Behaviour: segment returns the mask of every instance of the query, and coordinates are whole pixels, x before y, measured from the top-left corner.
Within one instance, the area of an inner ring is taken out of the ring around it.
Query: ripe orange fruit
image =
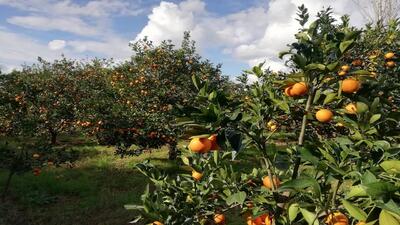
[[[158,221],[155,221],[151,224],[154,225],[164,225],[164,224]]]
[[[225,218],[224,214],[215,214],[214,216],[214,220],[215,224],[224,224],[225,222]]]
[[[392,67],[393,67],[397,64],[393,61],[388,61],[387,63],[386,61],[386,66],[391,68]]]
[[[194,170],[192,172],[192,176],[194,180],[198,181],[202,178],[203,174]]]
[[[366,225],[366,222],[362,221],[360,221],[355,225]]]
[[[304,95],[308,92],[308,88],[306,83],[304,82],[297,82],[299,83],[295,83],[292,87],[290,91],[291,96],[300,96]]]
[[[196,153],[204,153],[210,150],[212,144],[210,140],[207,138],[193,138],[190,142],[188,146],[188,148],[192,151]]]
[[[336,212],[331,214],[326,218],[326,224],[331,225],[348,225],[349,223],[348,218],[342,213],[340,212]]]
[[[291,93],[292,86],[288,86],[290,87],[286,87],[284,91],[285,95],[289,96],[290,98],[292,96]]]
[[[348,72],[341,70],[343,71],[339,71],[338,75],[341,76],[345,76],[347,73]]]
[[[210,150],[219,150],[219,147],[217,141],[217,134],[212,134],[208,139],[211,141],[211,145]]]
[[[346,113],[351,114],[356,114],[357,112],[357,108],[355,104],[353,103],[351,103],[345,106]]]
[[[279,178],[274,176],[272,180],[269,176],[265,176],[263,179],[263,183],[264,187],[269,188],[267,189],[272,189],[274,183],[275,188],[278,188],[279,187],[281,183],[279,179]],[[272,181],[273,179],[273,183],[272,185]]]
[[[342,85],[342,92],[347,93],[353,93],[359,90],[360,86],[360,82],[357,80],[350,78],[343,80]]]
[[[341,70],[345,72],[348,72],[350,70],[350,66],[348,65],[343,65],[342,67],[341,65]]]
[[[316,115],[315,115],[317,120],[323,123],[328,122],[332,119],[333,115],[333,114],[330,110],[326,109],[319,109],[321,110],[317,111]]]
[[[395,53],[391,52],[389,52],[385,54],[384,57],[386,59],[392,59],[395,55]]]

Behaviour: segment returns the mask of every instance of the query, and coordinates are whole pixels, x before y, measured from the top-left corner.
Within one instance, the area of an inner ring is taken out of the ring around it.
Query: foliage
[[[131,205],[126,208],[140,210],[142,216],[133,221],[161,221],[166,224],[214,224],[212,215],[240,210],[248,224],[340,224],[354,224],[361,221],[371,224],[400,224],[399,162],[398,130],[393,128],[399,125],[393,114],[398,108],[391,102],[385,101],[383,95],[392,96],[397,92],[398,81],[394,77],[388,88],[381,83],[396,70],[397,66],[384,66],[385,60],[382,54],[376,65],[384,78],[374,79],[371,68],[357,62],[347,65],[356,59],[352,57],[364,57],[363,53],[357,53],[359,46],[367,46],[373,27],[364,32],[349,26],[348,17],[342,17],[339,23],[331,16],[333,10],[329,8],[318,13],[317,20],[302,28],[296,35],[296,42],[291,44],[288,51],[280,54],[287,57],[287,64],[293,71],[287,74],[275,74],[262,69],[263,63],[244,73],[256,76],[256,83],[249,85],[242,83],[237,93],[214,89],[194,76],[193,81],[199,92],[195,106],[189,112],[191,116],[183,123],[195,137],[207,137],[211,134],[216,135],[221,150],[194,154],[190,149],[183,150],[182,161],[191,171],[203,174],[200,178],[183,173],[175,177],[169,177],[147,162],[138,165],[138,169],[151,180],[154,190],[147,190],[142,197],[143,205]],[[263,155],[251,171],[238,170],[231,166],[237,155],[250,150],[257,150]],[[283,132],[294,133],[299,139],[288,139],[284,150],[276,147],[279,129]],[[344,79],[354,79],[357,85],[353,93],[342,92]],[[333,119],[329,114],[323,122],[316,120],[315,115],[321,108],[334,113]],[[301,26],[307,24],[308,11],[302,6],[299,13]],[[380,42],[382,52],[393,51],[397,57],[398,49],[386,48],[387,42]],[[301,91],[295,96],[289,92],[297,83]],[[347,105],[354,103],[355,111],[349,111]],[[239,78],[246,82],[247,74]],[[369,85],[378,88],[372,92]],[[284,96],[282,89],[289,91]]]

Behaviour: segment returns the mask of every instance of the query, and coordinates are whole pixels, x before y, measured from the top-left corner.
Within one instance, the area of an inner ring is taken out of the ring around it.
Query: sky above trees
[[[196,41],[200,53],[215,63],[223,63],[223,73],[233,76],[239,75],[242,70],[265,60],[272,69],[279,70],[283,68],[283,62],[277,58],[278,52],[284,50],[287,44],[294,40],[293,35],[300,27],[295,20],[297,7],[302,4],[309,8],[311,14],[315,14],[324,7],[332,6],[337,19],[344,14],[349,14],[353,25],[360,26],[366,22],[359,9],[365,7],[349,0],[225,0],[168,0],[164,1],[154,0],[27,0],[0,0],[0,67],[2,71],[9,71],[15,68],[19,68],[21,64],[32,64],[39,55],[48,60],[58,58],[63,54],[67,57],[79,59],[89,59],[95,57],[111,57],[118,61],[128,58],[132,53],[128,43],[147,36],[156,43],[169,38],[178,45],[182,39],[184,31],[191,31],[192,38]]]

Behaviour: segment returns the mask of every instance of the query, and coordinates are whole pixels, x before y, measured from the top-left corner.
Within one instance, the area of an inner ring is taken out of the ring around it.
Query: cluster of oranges
[[[212,134],[211,136],[203,138],[198,138],[196,137],[191,140],[188,146],[189,150],[190,150],[195,153],[206,153],[210,151],[211,150],[218,150],[219,148],[217,141],[217,136],[216,134]],[[192,171],[192,176],[195,181],[199,181],[203,176],[203,174],[202,173],[195,170]]]
[[[394,67],[396,64],[393,60],[395,57],[395,53],[391,52],[389,52],[385,54],[384,57],[386,61],[385,65],[390,68]]]
[[[303,96],[308,93],[308,87],[306,83],[304,82],[300,82],[296,83],[287,87],[286,87],[284,91],[286,95],[290,97]]]
[[[211,150],[218,150],[219,148],[217,141],[217,136],[215,133],[207,138],[198,138],[196,137],[191,140],[188,146],[188,147],[192,152],[197,153],[206,153],[210,151]]]

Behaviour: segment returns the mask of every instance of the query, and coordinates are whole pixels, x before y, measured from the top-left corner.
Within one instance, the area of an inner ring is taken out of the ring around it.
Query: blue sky
[[[277,58],[278,52],[284,50],[287,44],[293,41],[293,35],[299,27],[295,19],[297,5],[304,3],[309,8],[311,13],[315,13],[323,7],[329,5],[333,6],[338,16],[352,11],[358,7],[346,0],[192,0],[28,0],[0,0],[0,68],[6,72],[23,64],[32,64],[39,55],[48,60],[59,58],[61,54],[78,59],[86,59],[94,57],[111,57],[117,60],[124,60],[132,54],[128,45],[129,41],[134,41],[147,36],[156,43],[166,39],[171,39],[174,43],[179,44],[185,31],[190,31],[193,38],[197,43],[200,54],[215,63],[222,63],[224,74],[234,76],[240,74],[242,70],[265,60],[268,66],[276,70],[284,69],[282,61]],[[363,20],[359,13],[351,13],[352,18],[359,23]]]

